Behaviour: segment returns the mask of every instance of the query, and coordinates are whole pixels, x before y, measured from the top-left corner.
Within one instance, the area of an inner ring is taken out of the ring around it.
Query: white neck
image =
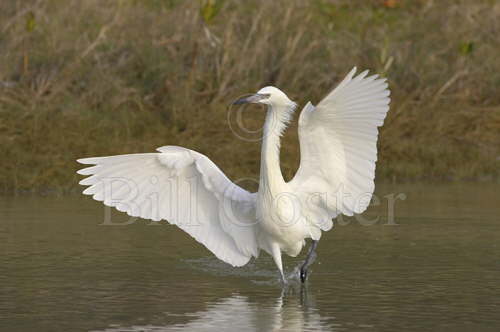
[[[259,193],[267,193],[271,194],[279,191],[281,186],[285,184],[281,171],[280,164],[280,137],[285,130],[294,108],[294,104],[289,106],[281,106],[283,109],[269,106],[266,117],[263,134],[264,135],[261,153],[260,182],[259,183]]]

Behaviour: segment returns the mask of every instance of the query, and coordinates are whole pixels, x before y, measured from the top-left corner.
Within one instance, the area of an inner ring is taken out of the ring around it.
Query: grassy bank
[[[30,1],[1,1],[0,7],[0,192],[47,189],[67,190],[74,188],[78,180],[75,161],[78,157],[150,151],[159,146],[177,144],[205,153],[232,178],[250,177],[258,175],[260,143],[238,138],[228,124],[227,105],[238,96],[270,84],[278,86],[299,103],[318,102],[354,65],[372,70],[388,78],[392,92],[391,110],[380,135],[378,178],[399,181],[426,179],[435,180],[491,179],[498,178],[500,166],[500,4],[496,1],[325,1],[167,1],[34,0]],[[295,122],[284,138],[282,156],[284,176],[291,178],[299,162]],[[264,117],[248,112],[243,120],[247,128],[258,128]]]

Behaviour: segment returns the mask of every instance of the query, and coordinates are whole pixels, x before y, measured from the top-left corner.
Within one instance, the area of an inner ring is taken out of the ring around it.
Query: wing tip
[[[90,164],[96,164],[96,158],[94,157],[90,157],[88,158],[81,158],[76,160],[77,163],[78,161],[78,163],[87,165]]]
[[[100,167],[99,165],[94,165],[92,166],[83,168],[76,171],[77,174],[86,176],[90,175],[94,175],[96,172]]]
[[[357,66],[354,66],[348,74],[347,76],[349,77],[350,80],[353,76],[354,76],[357,71]]]

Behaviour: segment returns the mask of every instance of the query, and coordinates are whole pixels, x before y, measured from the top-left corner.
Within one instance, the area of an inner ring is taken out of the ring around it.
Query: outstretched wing
[[[304,107],[299,119],[299,135],[301,155],[300,166],[290,185],[307,198],[303,198],[307,205],[305,209],[311,219],[321,230],[329,230],[332,226],[331,219],[341,213],[348,215],[363,212],[369,204],[374,188],[375,165],[377,158],[377,145],[378,127],[382,125],[389,107],[390,93],[385,79],[379,79],[377,75],[367,77],[367,70],[354,77],[357,68],[354,68],[336,88],[315,107],[310,102]]]
[[[107,205],[111,206],[132,216],[158,221],[164,219],[185,231],[215,254],[220,259],[234,266],[241,266],[247,263],[251,256],[258,256],[258,249],[255,237],[255,196],[231,182],[215,164],[204,155],[188,149],[172,146],[158,148],[159,153],[136,154],[80,159],[79,163],[96,165],[79,170],[79,174],[90,175],[79,183],[90,186],[82,192]]]

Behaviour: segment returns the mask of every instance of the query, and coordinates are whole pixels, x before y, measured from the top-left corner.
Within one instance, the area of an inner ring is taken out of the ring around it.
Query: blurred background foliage
[[[264,1],[213,0],[195,1],[165,0],[122,0],[110,1],[88,0],[8,0],[0,2],[0,188],[3,193],[74,190],[78,181],[76,159],[82,157],[151,151],[162,145],[180,145],[205,153],[233,179],[258,176],[261,143],[240,139],[233,134],[228,123],[228,104],[241,94],[253,92],[266,85],[276,85],[302,105],[310,99],[315,104],[355,65],[387,77],[392,91],[391,110],[379,137],[378,180],[401,181],[497,180],[500,172],[500,2],[492,0],[356,0]],[[284,137],[282,160],[284,177],[290,179],[297,168],[299,156],[295,121]],[[263,112],[245,112],[244,126],[257,129],[263,122]]]

